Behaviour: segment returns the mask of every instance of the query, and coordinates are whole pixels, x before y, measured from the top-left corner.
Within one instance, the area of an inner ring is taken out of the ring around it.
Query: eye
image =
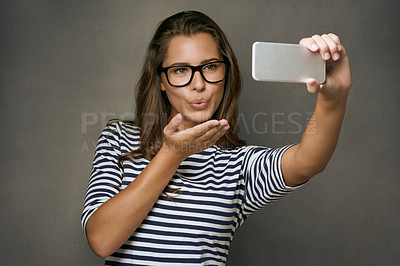
[[[178,68],[173,68],[173,74],[180,75],[187,74],[189,71],[189,69],[185,67],[176,67]]]
[[[218,63],[212,63],[208,64],[203,67],[203,71],[213,71],[217,69],[219,65]]]

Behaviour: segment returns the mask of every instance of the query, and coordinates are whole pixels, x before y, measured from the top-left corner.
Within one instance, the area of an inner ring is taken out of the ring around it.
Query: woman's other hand
[[[164,151],[171,152],[171,154],[182,160],[191,155],[200,152],[214,144],[218,139],[224,135],[229,128],[228,121],[224,119],[220,120],[210,120],[198,125],[186,129],[182,129],[183,118],[181,114],[178,114],[173,117],[164,129],[164,142],[161,149]]]

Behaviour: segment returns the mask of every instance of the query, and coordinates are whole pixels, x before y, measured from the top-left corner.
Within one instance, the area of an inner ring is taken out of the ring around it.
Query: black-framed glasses
[[[171,86],[176,87],[182,87],[188,85],[192,80],[195,72],[199,71],[202,77],[206,82],[211,83],[216,83],[220,82],[224,80],[226,76],[226,72],[228,64],[226,61],[221,60],[219,61],[214,61],[203,64],[197,66],[183,65],[175,65],[167,67],[160,67],[161,72],[165,73],[168,82]]]

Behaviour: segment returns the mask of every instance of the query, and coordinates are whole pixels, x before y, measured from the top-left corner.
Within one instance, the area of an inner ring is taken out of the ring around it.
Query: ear
[[[161,91],[166,91],[165,87],[162,81],[160,83],[160,87]]]

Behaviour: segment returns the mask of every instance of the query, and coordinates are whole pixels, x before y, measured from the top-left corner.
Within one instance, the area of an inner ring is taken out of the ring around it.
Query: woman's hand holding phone
[[[313,35],[312,37],[304,38],[298,43],[315,53],[319,52],[321,56],[326,62],[326,79],[324,83],[320,84],[316,80],[311,78],[307,80],[307,88],[310,93],[314,93],[318,92],[326,98],[330,100],[335,99],[337,100],[342,99],[346,100],[349,91],[352,85],[352,82],[350,65],[347,53],[338,36],[332,33],[319,35]]]

